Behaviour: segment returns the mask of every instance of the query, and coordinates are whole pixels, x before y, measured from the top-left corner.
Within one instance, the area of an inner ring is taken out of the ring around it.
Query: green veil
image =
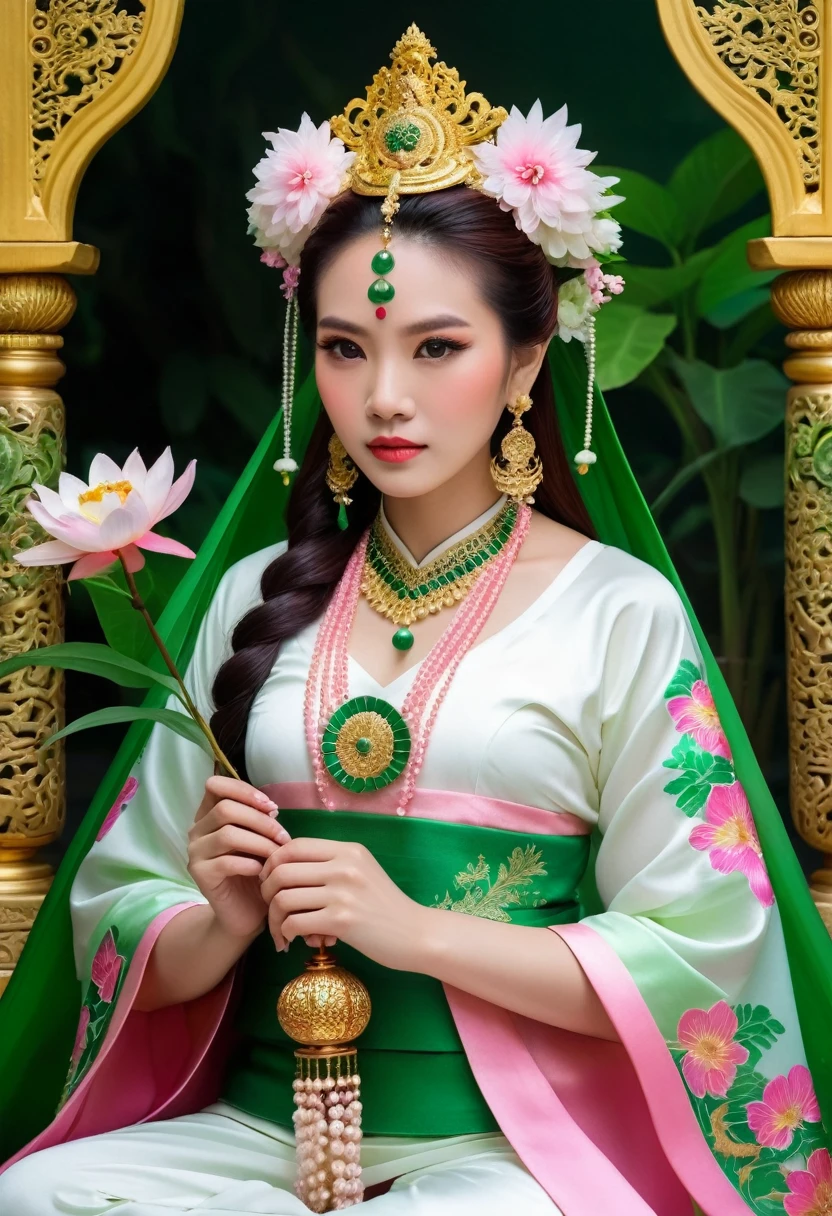
[[[600,540],[620,548],[653,565],[673,583],[683,599],[706,664],[707,676],[734,758],[737,776],[748,796],[781,914],[804,1045],[827,1127],[832,1125],[832,942],[814,906],[778,810],[767,787],[730,694],[700,628],[615,433],[600,392],[595,391],[595,445],[600,460],[588,476],[576,478]],[[147,739],[151,723],[132,724],[62,862],[0,1005],[0,1163],[50,1124],[60,1097],[77,1024],[81,991],[75,973],[68,897],[74,876]],[[281,445],[283,416],[278,414],[263,437],[199,551],[170,598],[159,621],[159,630],[181,670],[188,663],[199,625],[223,573],[236,560],[285,536],[284,514],[288,492],[272,467]],[[580,343],[552,342],[549,355],[559,422],[567,452],[582,447],[586,370]],[[313,374],[309,375],[294,398],[293,444],[296,454],[304,451],[320,406]],[[145,704],[163,705],[164,689],[150,691]]]

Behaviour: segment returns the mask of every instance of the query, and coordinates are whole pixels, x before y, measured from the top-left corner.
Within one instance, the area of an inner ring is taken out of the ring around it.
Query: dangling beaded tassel
[[[582,475],[587,473],[589,466],[597,462],[597,456],[591,449],[596,360],[596,345],[595,316],[591,314],[588,320],[589,333],[585,348],[588,371],[584,442],[584,448],[575,455],[574,462],[578,467],[578,473]]]
[[[282,474],[283,484],[288,486],[291,474],[297,471],[298,466],[291,454],[291,429],[298,337],[298,308],[296,295],[293,291],[288,302],[284,325],[282,403],[284,439],[284,455],[273,463],[274,470]]]
[[[366,988],[355,976],[338,965],[333,955],[321,947],[306,964],[305,972],[286,984],[278,1000],[278,1020],[286,1034],[305,1045],[296,1050],[296,1077],[293,1083],[297,1173],[294,1192],[311,1211],[318,1213],[341,1210],[362,1202],[364,1190],[361,1174],[362,1109],[356,1047],[349,1041],[362,1033],[370,1019],[371,1005]]]

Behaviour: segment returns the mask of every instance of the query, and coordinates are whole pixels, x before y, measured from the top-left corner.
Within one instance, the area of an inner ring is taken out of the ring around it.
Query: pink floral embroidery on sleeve
[[[701,1099],[707,1093],[717,1097],[725,1097],[735,1077],[737,1066],[746,1062],[750,1056],[748,1050],[733,1039],[739,1026],[736,1014],[725,1001],[719,1001],[708,1010],[694,1009],[686,1011],[679,1021],[677,1035],[680,1046],[688,1049],[681,1062],[684,1077],[692,1092]]]
[[[91,978],[97,989],[101,1000],[109,1004],[112,1000],[122,965],[126,959],[117,953],[115,942],[112,931],[108,930],[101,942],[93,960],[91,970]]]
[[[804,1122],[820,1122],[821,1114],[809,1070],[804,1065],[794,1065],[787,1075],[780,1075],[769,1082],[763,1091],[762,1100],[749,1103],[747,1107],[749,1127],[754,1130],[758,1144],[778,1149],[785,1149],[791,1144],[796,1130],[802,1127]]]
[[[824,1216],[832,1210],[832,1160],[827,1149],[821,1148],[814,1151],[808,1158],[806,1170],[792,1170],[785,1176],[790,1193],[784,1196],[783,1203],[787,1216]]]
[[[667,707],[679,734],[690,734],[704,751],[728,760],[732,759],[729,745],[717,713],[712,694],[707,684],[700,678],[693,683],[689,694],[672,698],[667,702]]]
[[[130,776],[104,819],[96,837],[97,842],[103,839],[113,827],[138,789],[139,783],[136,777]]]
[[[701,851],[707,850],[711,866],[720,873],[726,874],[738,871],[744,874],[754,895],[765,908],[774,904],[774,893],[763,861],[762,852],[747,797],[739,782],[730,785],[714,786],[708,796],[705,808],[705,823],[694,827],[689,836],[690,845]]]

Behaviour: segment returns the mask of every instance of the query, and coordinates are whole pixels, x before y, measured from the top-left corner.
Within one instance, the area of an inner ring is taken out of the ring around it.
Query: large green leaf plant
[[[783,506],[783,460],[773,446],[772,433],[782,424],[787,380],[771,359],[759,356],[760,344],[778,324],[770,308],[768,284],[775,274],[751,271],[746,258],[746,241],[770,233],[762,179],[751,152],[733,131],[725,128],[703,141],[683,159],[665,185],[627,169],[605,167],[597,171],[618,175],[625,201],[616,207],[616,217],[646,250],[658,244],[662,265],[625,265],[626,293],[597,315],[599,387],[608,392],[628,385],[649,392],[661,403],[679,434],[679,458],[673,466],[657,454],[652,476],[644,479],[645,492],[671,546],[687,545],[707,527],[711,532],[718,605],[714,648],[761,758],[766,760],[779,688],[767,670],[776,604],[769,553],[764,553],[764,515]]]

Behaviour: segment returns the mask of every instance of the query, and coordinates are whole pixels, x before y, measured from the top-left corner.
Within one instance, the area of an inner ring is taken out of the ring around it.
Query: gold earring
[[[496,488],[518,502],[534,503],[533,494],[543,478],[542,462],[536,453],[534,437],[524,428],[521,415],[532,406],[532,399],[527,395],[519,395],[513,404],[507,407],[514,416],[513,425],[501,441],[501,456],[491,458],[491,472]]]
[[[348,527],[346,508],[352,501],[347,492],[353,487],[359,475],[359,471],[352,461],[337,434],[333,433],[329,441],[328,447],[330,459],[326,472],[326,485],[333,494],[335,503],[339,505],[338,524],[341,531]]]

